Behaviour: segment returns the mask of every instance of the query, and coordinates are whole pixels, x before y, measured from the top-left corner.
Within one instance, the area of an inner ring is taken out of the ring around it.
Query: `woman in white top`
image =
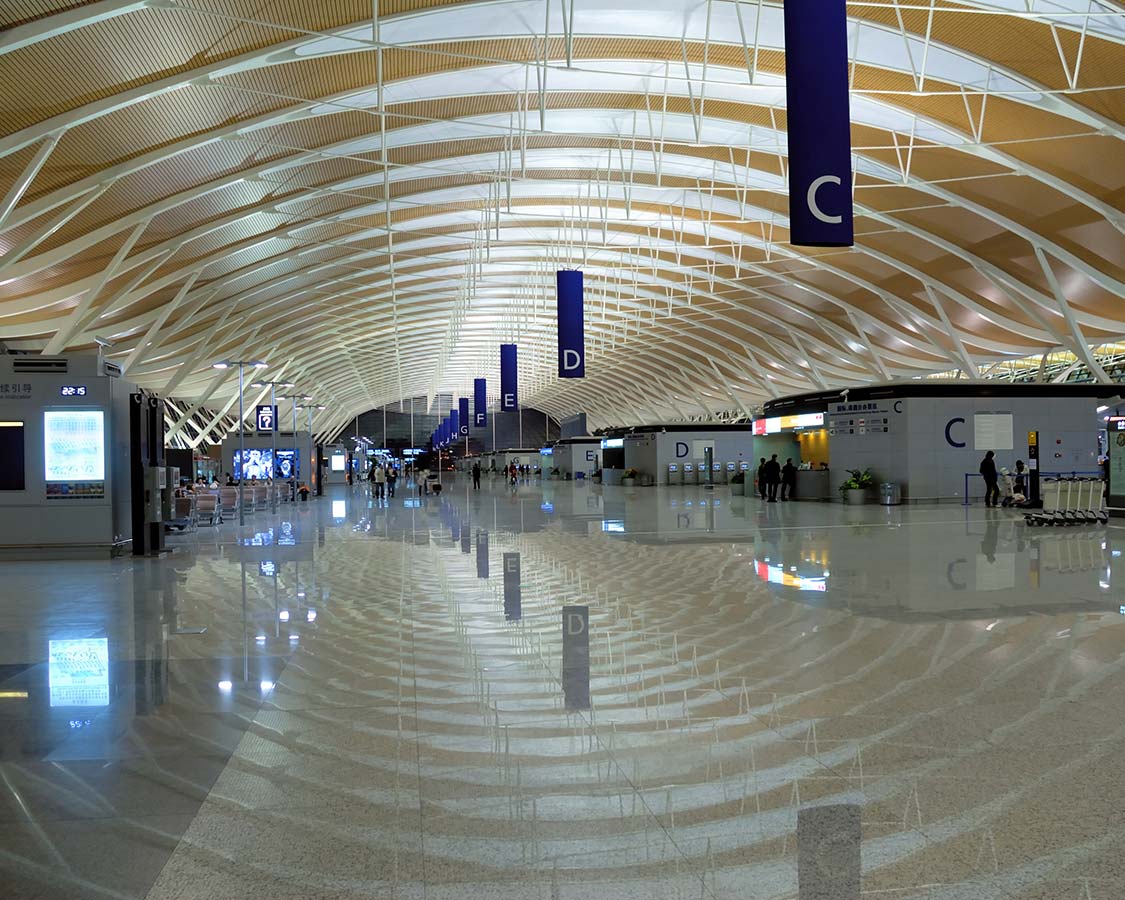
[[[428,468],[422,468],[416,471],[416,484],[418,489],[421,494],[428,494],[429,492],[428,480],[430,472]]]

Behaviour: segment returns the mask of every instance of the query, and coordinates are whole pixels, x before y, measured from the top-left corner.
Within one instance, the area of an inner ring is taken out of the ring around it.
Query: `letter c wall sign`
[[[945,439],[950,446],[957,448],[964,448],[967,442],[961,441],[957,441],[952,437],[951,430],[956,423],[965,424],[965,419],[961,417],[954,417],[947,422],[945,428]]]

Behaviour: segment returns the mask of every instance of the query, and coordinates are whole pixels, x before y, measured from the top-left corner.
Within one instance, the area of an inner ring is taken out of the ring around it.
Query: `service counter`
[[[834,499],[831,489],[830,478],[830,471],[826,469],[816,469],[814,470],[798,470],[796,477],[796,486],[795,499],[800,500],[809,500],[826,501]]]

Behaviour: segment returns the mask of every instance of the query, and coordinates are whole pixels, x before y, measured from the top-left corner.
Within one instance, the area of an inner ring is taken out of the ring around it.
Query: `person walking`
[[[777,461],[777,454],[773,454],[770,460],[764,464],[763,468],[768,491],[768,502],[773,503],[777,502],[777,490],[781,475],[781,469],[780,465]]]
[[[509,467],[510,484],[515,487],[518,483],[518,469],[515,463],[512,463]]]
[[[387,466],[386,472],[387,488],[388,497],[392,499],[395,495],[395,488],[398,476],[395,468],[393,464]]]
[[[479,490],[481,482],[481,468],[478,461],[474,463],[471,470],[474,490]]]
[[[998,486],[998,477],[994,451],[989,450],[980,464],[979,471],[985,483],[985,501],[986,507],[992,507],[999,504],[1000,494]]]
[[[429,495],[429,484],[428,482],[430,471],[428,467],[423,467],[419,469],[415,468],[417,485],[420,495]]]
[[[766,458],[762,456],[757,471],[757,478],[759,494],[762,500],[766,500],[767,496],[767,484],[765,472]]]
[[[784,501],[795,499],[797,468],[793,463],[791,458],[787,458],[785,465],[781,469],[781,500]]]
[[[382,466],[376,463],[372,466],[370,478],[373,484],[373,496],[377,499],[382,499],[384,496],[384,491],[386,480],[386,473]]]

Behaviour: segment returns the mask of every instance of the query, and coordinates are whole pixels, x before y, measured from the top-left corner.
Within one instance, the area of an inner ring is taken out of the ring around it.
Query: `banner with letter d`
[[[583,272],[571,270],[561,270],[556,272],[557,286],[558,378],[583,378],[585,373],[584,340]]]

